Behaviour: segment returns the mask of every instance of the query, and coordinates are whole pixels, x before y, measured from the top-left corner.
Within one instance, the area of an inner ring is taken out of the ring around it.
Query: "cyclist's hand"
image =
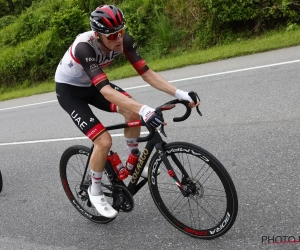
[[[139,113],[139,115],[141,115],[146,124],[154,128],[156,128],[160,126],[162,124],[164,124],[164,121],[162,117],[158,115],[155,111],[155,109],[151,108],[146,105],[143,105],[140,110]]]
[[[177,89],[175,93],[175,97],[180,100],[184,100],[189,102],[189,107],[192,108],[200,105],[200,100],[198,100],[198,98],[196,103],[194,102],[189,94],[189,92],[186,92],[179,89]]]

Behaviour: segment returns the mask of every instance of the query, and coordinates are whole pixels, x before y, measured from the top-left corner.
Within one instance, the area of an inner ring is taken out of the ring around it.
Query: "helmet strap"
[[[100,35],[99,37],[97,33],[97,42],[104,47],[109,51],[112,51],[107,47],[106,47],[101,38],[100,39]]]

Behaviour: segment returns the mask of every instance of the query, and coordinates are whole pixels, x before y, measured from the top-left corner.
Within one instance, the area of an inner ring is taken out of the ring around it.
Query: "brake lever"
[[[159,129],[160,134],[161,132],[166,138],[167,136],[164,130],[164,124],[161,124],[161,125]],[[156,108],[155,112],[160,116],[163,118],[163,114],[161,108],[160,106],[160,108]]]
[[[166,137],[167,137],[166,132],[165,134],[164,127],[166,125],[162,124],[160,127],[159,132],[161,133]]]

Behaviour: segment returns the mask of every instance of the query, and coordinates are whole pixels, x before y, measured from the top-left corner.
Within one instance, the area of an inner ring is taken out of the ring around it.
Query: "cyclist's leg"
[[[136,160],[132,160],[132,157],[130,155],[133,149],[138,149],[139,142],[138,144],[137,139],[140,135],[141,129],[141,127],[133,127],[131,128],[125,128],[124,131],[125,142],[127,146],[128,150],[128,159],[131,159],[131,160],[127,161],[126,162],[126,167],[128,171],[129,174],[132,175],[136,166],[137,162]],[[140,118],[139,114],[134,113],[116,106],[115,104],[109,103],[108,103],[111,109],[112,108],[111,112],[117,112],[124,116],[125,120],[125,122],[131,122],[129,121],[139,120]],[[111,83],[110,82],[111,87],[125,95],[130,98],[132,98],[132,96],[121,88]],[[145,167],[142,173],[142,177],[147,178],[148,173],[148,169],[149,168]],[[135,152],[134,155],[139,155],[139,153]]]
[[[134,113],[130,111],[117,107],[117,112],[123,115],[125,119],[125,122],[128,122],[140,119],[139,114]],[[124,133],[125,137],[139,137],[140,135],[140,133],[141,127],[134,127],[132,128],[126,128],[124,129]],[[116,89],[117,90],[128,97],[133,99],[133,97],[128,93],[119,87],[111,83],[110,83],[112,88]]]
[[[101,191],[101,180],[105,166],[106,158],[111,147],[112,141],[110,134],[105,129],[105,128],[93,113],[88,104],[91,97],[93,97],[96,88],[86,87],[78,87],[65,84],[57,83],[57,87],[56,90],[59,103],[66,112],[68,113],[75,124],[83,133],[93,141],[94,145],[94,149],[90,159],[90,167],[92,171],[92,187],[93,193],[91,193],[91,186],[88,190],[91,202],[96,208],[100,214],[106,217],[112,218],[117,215],[117,211],[112,208],[108,202],[107,204],[105,197]],[[94,194],[98,193],[98,195]]]
[[[140,119],[139,115],[129,111],[123,109],[116,106],[115,104],[111,103],[107,100],[98,92],[100,96],[99,97],[97,93],[94,97],[93,100],[91,100],[90,104],[100,109],[104,110],[108,112],[117,112],[123,115],[125,119],[125,122],[129,122],[134,120],[138,120]],[[137,148],[138,144],[136,140],[140,135],[141,127],[135,127],[131,128],[125,128],[124,131],[124,137],[125,135],[127,145],[129,149],[130,153],[132,148]],[[125,95],[129,97],[130,98],[132,98],[130,94],[129,94],[121,88],[111,83],[110,82],[111,87]]]

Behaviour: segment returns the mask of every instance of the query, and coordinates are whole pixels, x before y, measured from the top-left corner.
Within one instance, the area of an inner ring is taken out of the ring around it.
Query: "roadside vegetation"
[[[300,45],[300,1],[286,0],[245,0],[241,1],[225,0],[171,0],[167,1],[159,0],[135,0],[115,1],[109,1],[123,10],[126,20],[126,30],[133,35],[139,46],[139,52],[153,70],[159,71],[249,54],[291,46]],[[40,0],[34,1],[14,0],[0,0],[0,101],[36,94],[54,91],[55,85],[53,79],[56,67],[61,58],[78,33],[89,30],[89,12],[105,2],[92,0]],[[106,72],[111,80],[137,75],[134,70],[124,57],[120,57]]]

